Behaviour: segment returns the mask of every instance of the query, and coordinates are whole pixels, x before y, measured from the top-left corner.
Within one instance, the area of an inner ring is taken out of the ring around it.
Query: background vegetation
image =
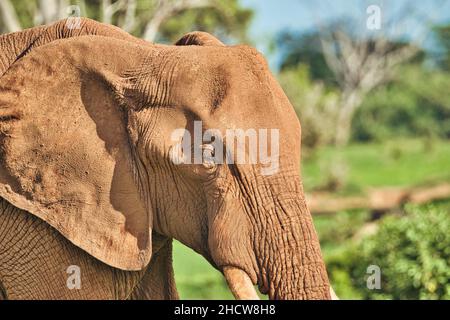
[[[277,61],[272,67],[301,120],[303,136],[302,174],[307,194],[329,194],[340,197],[369,193],[375,188],[430,186],[450,181],[450,23],[438,23],[426,15],[413,13],[412,7],[421,8],[421,2],[410,1],[408,6],[383,19],[383,28],[378,33],[363,27],[367,15],[364,6],[358,16],[333,17],[319,21],[307,31],[287,29],[272,35],[267,54]],[[365,208],[341,211],[326,215],[313,214],[332,284],[341,299],[450,299],[450,200],[442,200],[417,206],[403,202],[397,206],[382,211]],[[0,0],[0,32],[10,32],[56,20],[74,14],[67,9],[69,5],[78,5],[81,15],[117,25],[135,35],[151,41],[172,42],[185,33],[194,30],[203,30],[215,34],[227,43],[255,43],[259,40],[249,34],[249,28],[257,11],[238,0],[91,0]],[[227,299],[232,298],[220,273],[212,268],[202,257],[175,241],[174,246],[174,262],[176,279],[182,299]],[[378,265],[381,270],[381,290],[369,290],[366,286],[368,265]],[[422,27],[420,34],[413,34],[402,24],[405,12],[414,17],[414,24]],[[312,7],[299,0],[308,11]]]

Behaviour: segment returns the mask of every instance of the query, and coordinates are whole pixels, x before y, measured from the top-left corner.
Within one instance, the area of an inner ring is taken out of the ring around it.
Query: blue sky
[[[380,5],[382,16],[382,21],[393,20],[392,18],[403,22],[403,36],[414,38],[423,36],[426,25],[425,21],[432,21],[436,23],[450,23],[450,1],[442,0],[329,0],[241,0],[243,6],[255,9],[255,15],[249,32],[258,49],[266,55],[272,67],[276,66],[280,54],[269,52],[267,43],[273,39],[278,32],[288,29],[298,31],[305,31],[315,29],[319,24],[345,16],[356,18],[364,25],[367,17],[365,10],[371,4]]]

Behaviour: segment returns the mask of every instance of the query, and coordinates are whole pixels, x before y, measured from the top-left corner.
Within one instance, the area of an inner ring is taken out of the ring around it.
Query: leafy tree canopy
[[[12,1],[8,0],[2,0],[10,3],[14,12],[0,14],[0,32],[8,32],[4,21],[4,15],[8,13],[10,17],[17,17],[18,22],[23,29],[32,27],[39,24],[50,23],[51,21],[46,21],[44,11],[57,12],[51,17],[52,22],[68,16],[69,5],[76,5],[80,8],[81,16],[116,25],[137,36],[151,41],[168,42],[173,42],[187,32],[197,30],[209,32],[219,37],[226,42],[244,41],[248,42],[247,31],[253,16],[253,11],[242,6],[239,0],[166,0],[162,1],[152,0],[94,0],[90,1],[80,0],[52,0],[44,2],[36,0],[27,1],[23,0]]]

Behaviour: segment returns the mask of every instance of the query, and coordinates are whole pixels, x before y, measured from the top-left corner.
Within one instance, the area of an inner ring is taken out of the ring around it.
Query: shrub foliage
[[[366,238],[358,244],[348,247],[330,258],[329,263],[330,275],[337,291],[345,297],[368,299],[450,299],[450,215],[447,207],[429,205],[425,207],[407,206],[405,210],[405,215],[386,217],[381,223],[379,229],[375,235]],[[381,289],[367,289],[367,268],[371,265],[379,266],[381,271]]]

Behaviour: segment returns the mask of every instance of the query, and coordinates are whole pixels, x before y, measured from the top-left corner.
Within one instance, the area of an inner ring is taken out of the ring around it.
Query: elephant
[[[115,27],[81,17],[76,29],[65,19],[49,25],[0,36],[0,299],[178,299],[172,264],[172,240],[176,239],[204,257],[212,266],[221,272],[236,299],[258,299],[256,288],[271,299],[330,299],[332,294],[317,235],[305,199],[300,170],[301,144],[301,127],[293,107],[271,73],[263,56],[247,45],[228,46],[210,34],[200,31],[188,33],[173,45],[154,44],[139,39]],[[263,163],[233,161],[236,153],[228,148],[226,138],[191,144],[192,150],[200,150],[203,160],[192,163],[174,161],[174,155],[184,157],[187,150],[174,152],[179,141],[172,138],[178,128],[192,134],[198,121],[202,124],[202,131],[235,129],[278,130],[277,171],[272,174],[262,174]],[[232,160],[226,163],[216,160],[218,146],[223,146]],[[74,287],[70,285],[71,270],[79,271],[80,283]]]

